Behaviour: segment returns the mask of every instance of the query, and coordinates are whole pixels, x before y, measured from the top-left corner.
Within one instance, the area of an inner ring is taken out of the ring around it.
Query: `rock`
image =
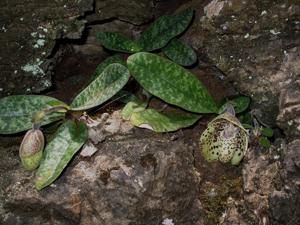
[[[295,80],[299,75],[299,67],[300,59],[298,54],[300,43],[299,33],[300,27],[298,23],[300,16],[300,2],[288,0],[277,2],[269,0],[263,2],[250,0],[241,1],[227,0],[213,0],[204,7],[204,14],[202,17],[201,10],[203,7],[202,3],[195,1],[186,4],[197,9],[195,21],[184,37],[202,56],[202,59],[214,66],[217,66],[225,75],[225,79],[232,82],[239,92],[248,95],[252,98],[252,107],[259,120],[272,127],[276,125],[276,119],[279,109],[279,96],[282,89],[286,85],[289,80]]]
[[[277,118],[277,122],[281,129],[282,128],[285,132],[285,133],[289,139],[292,139],[293,137],[300,136],[300,77],[296,80],[287,80],[288,84],[282,89],[280,93],[279,110],[279,114]],[[300,59],[299,62],[297,70],[300,71]],[[300,51],[300,48],[296,49],[294,49],[299,51]]]
[[[237,200],[230,197],[229,197],[227,201],[227,207],[225,212],[220,219],[220,220],[219,224],[222,225],[247,225],[247,222],[245,222],[242,216],[239,212],[239,210],[237,202],[238,202]]]
[[[51,77],[53,73],[53,68],[56,64],[59,56],[55,54],[57,50],[57,40],[82,39],[79,43],[84,43],[83,31],[86,31],[86,23],[93,24],[99,24],[107,22],[106,26],[111,26],[110,22],[117,19],[135,24],[142,24],[152,19],[154,6],[153,1],[110,1],[112,0],[102,1],[85,0],[79,1],[67,1],[63,0],[57,2],[49,1],[42,4],[36,0],[28,0],[25,5],[24,1],[16,0],[11,1],[2,1],[0,4],[0,13],[2,16],[0,20],[0,69],[1,73],[0,80],[0,97],[13,94],[20,94],[39,93],[44,90],[48,89],[52,86]],[[104,50],[98,45],[88,43],[83,46],[77,46],[81,52],[88,54],[98,54]]]
[[[17,0],[12,1],[2,1],[0,4],[0,14],[2,15],[0,21],[1,32],[0,45],[0,69],[1,73],[0,84],[0,96],[12,94],[29,93],[38,93],[52,86],[51,79],[53,60],[49,60],[52,56],[52,51],[56,43],[56,39],[63,38],[76,39],[80,38],[85,25],[85,21],[79,18],[89,11],[93,10],[93,0],[73,1],[58,1],[60,2],[47,1],[42,4],[36,0],[23,1]]]
[[[278,143],[276,148],[274,145],[270,150],[264,153],[258,151],[254,148],[249,149],[244,159],[242,167],[243,190],[242,199],[235,199],[231,197],[227,198],[226,211],[220,219],[220,224],[224,225],[235,224],[255,224],[270,225],[270,215],[269,210],[271,209],[270,205],[269,198],[276,191],[277,185],[281,182],[280,177],[280,172],[281,164],[277,156],[280,152],[277,150],[283,151],[280,148],[280,143]]]
[[[153,18],[154,5],[154,1],[144,0],[133,0],[129,1],[119,0],[118,1],[112,0],[95,0],[95,13],[87,16],[88,21],[106,20],[110,19],[114,19],[116,18],[122,21],[125,21],[136,25],[140,25],[149,21]]]
[[[289,225],[299,224],[300,220],[300,198],[300,176],[299,172],[300,164],[300,158],[298,152],[298,148],[300,141],[299,139],[287,144],[282,140],[277,140],[275,145],[265,153],[259,152],[252,148],[250,148],[244,160],[242,173],[243,177],[243,199],[238,199],[228,198],[225,212],[220,219],[220,224],[249,224],[280,225],[284,224]]]
[[[191,225],[200,218],[201,208],[197,198],[200,176],[193,165],[193,150],[181,139],[170,141],[167,136],[160,136],[146,130],[138,129],[131,129],[125,133],[121,132],[124,126],[117,125],[116,129],[111,128],[118,123],[113,123],[111,115],[107,120],[107,134],[111,131],[111,135],[106,136],[105,141],[96,145],[98,149],[92,159],[82,158],[78,155],[60,178],[49,187],[41,191],[37,191],[30,182],[32,175],[19,167],[14,167],[10,174],[10,181],[4,189],[4,195],[5,201],[2,209],[3,213],[0,218],[1,224],[91,224],[103,225],[114,224],[122,225],[137,224],[160,224],[167,219],[175,224]]]
[[[300,167],[300,160],[299,151],[300,139],[296,139],[288,144],[285,150],[285,154],[283,163],[283,167],[281,170],[281,176],[282,182],[280,188],[272,193],[269,197],[270,207],[270,212],[271,216],[272,224],[277,225],[283,224],[290,225],[299,224],[300,222],[300,175],[299,171]]]

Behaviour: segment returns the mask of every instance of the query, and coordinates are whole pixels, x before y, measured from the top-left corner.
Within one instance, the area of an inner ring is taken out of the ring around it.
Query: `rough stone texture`
[[[25,1],[15,0],[13,1],[1,1],[0,6],[0,12],[1,16],[0,23],[1,32],[0,39],[0,69],[1,73],[0,84],[0,96],[18,93],[30,93],[43,91],[51,86],[51,75],[53,61],[48,59],[52,57],[52,52],[56,42],[56,39],[63,38],[75,39],[80,38],[84,27],[85,21],[78,18],[87,12],[93,10],[93,0],[73,1],[45,1],[29,0]]]
[[[280,127],[284,130],[288,138],[291,138],[296,136],[300,136],[300,77],[296,80],[288,80],[289,84],[281,90],[280,94],[279,109],[279,114],[277,118],[277,122]],[[300,61],[299,61],[297,70],[300,71]],[[300,51],[299,47],[298,49],[294,49],[298,51],[298,55]]]
[[[300,175],[299,170],[300,166],[299,147],[300,141],[299,139],[287,144],[282,140],[277,140],[276,144],[271,149],[264,153],[257,151],[253,148],[250,148],[243,163],[243,199],[235,199],[228,197],[226,211],[220,219],[220,224],[224,225],[235,224],[240,224],[279,225],[292,225],[300,223]]]
[[[154,5],[154,1],[148,0],[133,0],[129,1],[123,0],[95,0],[95,13],[87,16],[88,21],[102,20],[106,20],[114,18],[134,24],[139,25],[149,21],[153,18]]]
[[[253,149],[249,149],[245,162],[243,166],[243,180],[244,200],[247,205],[247,208],[251,213],[246,216],[251,217],[259,224],[268,224],[264,222],[269,220],[268,210],[269,208],[269,204],[268,200],[269,196],[275,189],[275,185],[279,177],[278,173],[279,173],[280,162],[278,160],[278,156],[279,152],[276,152],[276,148],[274,146],[270,151],[264,154],[258,152]]]
[[[119,1],[109,0],[105,1],[83,0],[79,1],[75,0],[69,1],[52,1],[30,0],[25,1],[17,0],[0,2],[0,69],[1,73],[0,80],[0,97],[12,94],[38,93],[52,86],[51,77],[55,65],[57,60],[54,56],[56,52],[57,40],[64,39],[80,39],[85,28],[86,22],[94,24],[101,23],[108,20],[120,19],[135,24],[140,24],[150,20],[153,14],[153,1],[142,1],[138,0],[132,1]]]
[[[300,2],[291,0],[279,1],[274,1],[270,0],[262,1],[246,0],[242,1],[230,0],[213,0],[208,3],[204,9],[204,13],[201,17],[203,3],[199,1],[193,1],[187,4],[197,9],[198,14],[195,19],[194,23],[190,29],[184,36],[203,56],[202,60],[216,66],[225,74],[225,78],[232,82],[241,93],[248,95],[252,97],[252,108],[254,108],[256,116],[265,123],[271,126],[275,125],[279,102],[279,96],[280,92],[289,81],[299,77],[299,50],[300,40],[300,28],[299,24],[300,16]]]
[[[280,171],[282,181],[280,188],[279,188],[271,194],[269,199],[270,205],[270,216],[272,221],[271,225],[279,225],[284,224],[289,225],[300,224],[300,157],[299,150],[300,140],[298,139],[289,143],[286,147],[284,153],[285,154],[283,162],[283,166]]]
[[[161,224],[164,219],[172,219],[174,223],[186,225],[195,224],[202,212],[197,198],[200,177],[193,165],[193,152],[182,139],[172,140],[167,136],[163,137],[147,131],[133,129],[124,134],[119,123],[115,122],[108,125],[109,117],[106,123],[106,141],[98,144],[99,151],[90,159],[77,157],[59,179],[51,186],[39,192],[32,185],[30,181],[33,175],[16,166],[9,174],[11,180],[3,187],[5,200],[0,219],[1,224],[40,224],[77,224],[102,225],[115,224],[122,225]]]

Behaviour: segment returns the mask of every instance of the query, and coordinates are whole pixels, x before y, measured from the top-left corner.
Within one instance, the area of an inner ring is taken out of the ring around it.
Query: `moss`
[[[220,217],[226,208],[227,200],[229,196],[236,198],[240,197],[242,189],[242,177],[233,178],[229,178],[225,176],[221,176],[220,179],[219,184],[209,183],[205,183],[202,187],[203,193],[200,197],[201,202],[206,210],[207,216],[207,225],[213,225],[218,224]]]

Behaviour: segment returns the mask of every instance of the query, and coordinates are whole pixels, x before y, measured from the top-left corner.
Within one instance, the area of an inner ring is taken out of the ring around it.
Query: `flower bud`
[[[36,169],[39,165],[42,158],[44,146],[44,137],[42,131],[38,129],[32,129],[28,131],[27,132],[22,141],[19,151],[19,156],[20,156],[23,167],[27,170],[32,170]]]

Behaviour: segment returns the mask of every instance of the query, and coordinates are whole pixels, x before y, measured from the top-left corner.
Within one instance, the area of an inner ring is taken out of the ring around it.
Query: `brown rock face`
[[[4,196],[6,200],[4,206],[7,214],[1,216],[2,224],[70,224],[108,225],[112,224],[125,225],[134,224],[138,225],[143,224],[160,224],[166,219],[172,220],[176,224],[194,224],[199,218],[201,212],[197,198],[200,177],[193,165],[193,151],[182,140],[170,141],[167,136],[163,138],[150,132],[142,130],[134,130],[126,134],[116,133],[107,137],[106,141],[97,145],[98,150],[92,158],[76,159],[60,179],[51,186],[41,191],[36,191],[29,180],[30,174],[21,169],[15,169],[10,183],[5,190]],[[106,134],[108,134],[112,126],[108,126]]]
[[[282,89],[280,93],[279,110],[279,114],[277,118],[277,122],[279,126],[283,129],[290,139],[291,138],[298,136],[300,136],[300,76],[295,80],[288,80],[287,82],[288,84]],[[300,60],[298,66],[298,71],[300,71]],[[300,49],[296,49],[299,51]]]
[[[282,182],[280,187],[270,195],[269,199],[270,209],[270,216],[272,223],[270,224],[279,225],[284,224],[289,225],[300,224],[300,171],[300,159],[299,150],[300,140],[298,139],[289,143],[286,147],[284,151],[285,155],[283,163],[283,167],[281,169],[281,176]]]

